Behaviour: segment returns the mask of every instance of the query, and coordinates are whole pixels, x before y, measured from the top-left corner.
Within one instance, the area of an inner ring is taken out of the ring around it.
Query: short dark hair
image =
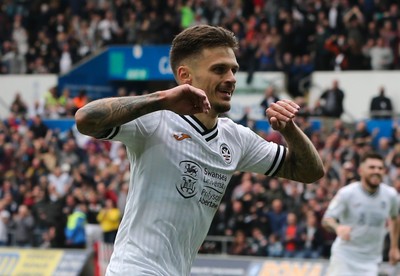
[[[200,54],[202,50],[209,48],[222,47],[229,47],[235,50],[238,48],[238,42],[233,32],[230,31],[222,27],[206,25],[195,25],[184,30],[176,36],[172,42],[172,45],[170,51],[170,65],[175,75],[181,61],[195,55]]]
[[[368,159],[378,159],[382,161],[384,161],[383,156],[380,154],[376,152],[372,151],[368,151],[366,152],[362,155],[360,159],[360,163],[362,163],[366,161]]]

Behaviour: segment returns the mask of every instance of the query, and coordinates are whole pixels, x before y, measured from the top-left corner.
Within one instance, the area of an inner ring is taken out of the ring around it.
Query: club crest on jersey
[[[176,184],[176,188],[180,195],[185,198],[190,198],[196,195],[198,190],[197,189],[197,182],[200,178],[200,174],[202,173],[200,166],[195,163],[191,161],[183,161],[179,164],[182,175],[181,173],[181,182]]]
[[[220,153],[224,160],[226,164],[230,164],[232,161],[231,151],[227,144],[224,143],[220,145]]]

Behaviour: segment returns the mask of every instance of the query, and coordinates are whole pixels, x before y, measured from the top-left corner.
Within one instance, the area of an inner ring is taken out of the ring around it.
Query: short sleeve
[[[267,141],[251,130],[245,127],[239,126],[238,130],[241,137],[242,145],[243,152],[242,159],[238,167],[239,170],[245,171],[249,171],[264,174],[270,176],[274,176],[279,170],[283,163],[285,159],[286,153],[286,147],[283,146],[276,143]]]
[[[114,128],[110,131],[108,135],[101,139],[106,140],[119,141],[123,143],[129,147],[134,147],[138,145],[143,140],[150,136],[156,130],[158,126],[161,122],[162,116],[162,112],[160,111],[144,115],[123,125]]]
[[[337,193],[331,201],[324,215],[324,218],[330,217],[331,218],[339,219],[343,214],[345,211],[346,207],[346,203],[345,196],[342,190]]]

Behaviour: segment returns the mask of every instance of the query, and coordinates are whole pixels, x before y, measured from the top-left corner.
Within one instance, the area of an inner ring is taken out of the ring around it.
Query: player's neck
[[[218,117],[218,115],[213,115],[211,111],[207,114],[203,113],[199,113],[194,115],[207,129],[212,129],[216,125]]]
[[[371,195],[376,193],[378,191],[379,187],[379,185],[377,186],[371,186],[366,183],[362,182],[360,183],[363,185],[361,185],[364,190],[369,194],[371,194]]]

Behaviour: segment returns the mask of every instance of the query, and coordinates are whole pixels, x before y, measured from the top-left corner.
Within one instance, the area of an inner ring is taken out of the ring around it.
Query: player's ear
[[[184,66],[179,66],[177,70],[177,74],[178,80],[180,84],[191,84],[192,82],[192,77],[189,69],[187,66],[183,65]]]

